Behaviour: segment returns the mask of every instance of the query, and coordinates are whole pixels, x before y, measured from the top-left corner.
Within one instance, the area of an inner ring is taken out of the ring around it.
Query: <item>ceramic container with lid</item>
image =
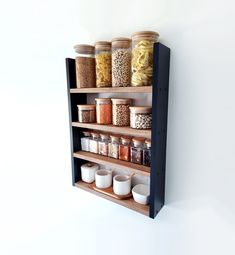
[[[130,112],[129,108],[131,104],[132,99],[128,98],[112,98],[112,121],[113,125],[120,126],[129,126],[130,124]]]
[[[130,125],[132,128],[139,129],[151,129],[152,121],[152,108],[147,106],[137,106],[135,107],[130,107]]]
[[[112,106],[111,99],[109,98],[97,98],[95,99],[96,103],[96,115],[97,123],[100,124],[112,124]]]
[[[96,106],[91,104],[89,106],[89,104],[87,105],[77,105],[78,109],[78,121],[82,123],[94,123],[96,120]]]
[[[81,168],[81,177],[84,182],[90,183],[94,182],[95,178],[95,174],[98,169],[99,169],[99,165],[91,162],[89,162],[87,163],[82,165]]]

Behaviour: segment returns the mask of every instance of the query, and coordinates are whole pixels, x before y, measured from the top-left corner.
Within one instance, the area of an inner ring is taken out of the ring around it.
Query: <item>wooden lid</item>
[[[83,44],[77,44],[79,45],[75,45],[74,48],[77,53],[84,54],[94,54],[95,52],[95,47],[91,45]]]
[[[86,136],[90,136],[91,134],[91,132],[89,131],[83,131],[83,134]]]
[[[109,98],[95,98],[96,103],[99,104],[111,104],[111,99]]]
[[[95,49],[102,50],[111,50],[111,42],[105,41],[99,41],[95,43]]]
[[[141,31],[133,33],[131,37],[132,37],[132,40],[144,39],[148,40],[152,40],[157,41],[159,37],[159,34],[157,32],[153,31]]]
[[[117,135],[110,135],[110,137],[113,143],[115,141],[119,142],[120,137]]]
[[[143,138],[133,138],[132,140],[134,144],[134,146],[142,145],[144,143],[145,139]]]
[[[134,107],[133,105],[131,108],[130,106],[130,111],[133,113],[151,113],[152,111],[152,107],[146,106],[136,106]]]
[[[126,143],[124,142],[129,143],[130,143],[131,139],[132,138],[126,137],[121,137],[121,142],[124,143],[122,142]]]
[[[109,135],[101,133],[100,132],[100,137],[103,139],[108,139],[109,137]]]
[[[146,138],[145,143],[147,146],[147,147],[151,147],[151,140],[147,139]]]
[[[131,46],[131,40],[130,38],[122,37],[115,37],[117,38],[113,38],[112,41],[112,45],[113,47],[128,48]]]
[[[91,132],[91,136],[94,138],[98,138],[99,136],[99,134],[95,132]]]
[[[95,110],[96,106],[97,105],[92,104],[89,104],[85,105],[77,105],[78,109],[81,110]]]
[[[130,104],[132,100],[131,98],[112,98],[111,100],[113,104]]]

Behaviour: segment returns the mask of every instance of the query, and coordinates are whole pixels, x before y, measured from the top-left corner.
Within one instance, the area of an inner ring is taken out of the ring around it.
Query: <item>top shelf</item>
[[[152,93],[152,86],[144,86],[140,87],[115,87],[97,88],[80,88],[70,89],[70,93]]]

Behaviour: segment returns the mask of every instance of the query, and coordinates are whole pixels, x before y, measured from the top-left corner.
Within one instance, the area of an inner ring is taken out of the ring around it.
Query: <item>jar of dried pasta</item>
[[[112,124],[112,106],[111,99],[109,98],[97,98],[95,99],[96,103],[96,115],[97,123],[100,124]]]
[[[96,106],[91,104],[87,104],[89,105],[77,105],[78,109],[78,121],[84,123],[94,123],[96,119]]]
[[[74,46],[74,48],[76,52],[76,80],[76,84],[78,88],[85,88],[96,87],[96,83],[95,64],[95,47],[90,45],[79,44],[79,45]]]
[[[120,38],[116,38],[112,39],[112,86],[115,87],[127,87],[131,85],[131,39],[122,37],[118,37]]]
[[[151,107],[137,106],[135,107],[130,107],[130,124],[131,128],[140,129],[151,129],[152,123],[152,109]]]
[[[133,34],[132,35],[132,78],[131,82],[132,86],[151,86],[152,84],[153,68],[153,53],[154,43],[158,41],[159,35],[157,32],[149,31],[144,31],[140,32],[137,32]]]
[[[95,43],[95,49],[96,69],[96,86],[99,87],[111,87],[112,85],[111,63],[111,42],[104,41],[100,41]]]
[[[120,126],[129,126],[130,124],[130,112],[129,108],[131,104],[131,99],[129,98],[112,98],[112,121],[113,125]]]

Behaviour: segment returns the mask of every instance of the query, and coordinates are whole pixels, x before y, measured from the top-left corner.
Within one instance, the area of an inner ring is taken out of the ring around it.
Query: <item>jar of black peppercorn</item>
[[[134,138],[132,139],[131,154],[131,162],[134,163],[138,164],[142,164],[143,160],[143,147],[144,139],[142,138]]]
[[[143,151],[143,165],[150,167],[151,163],[151,141],[149,140],[147,140],[146,139],[145,144]]]

